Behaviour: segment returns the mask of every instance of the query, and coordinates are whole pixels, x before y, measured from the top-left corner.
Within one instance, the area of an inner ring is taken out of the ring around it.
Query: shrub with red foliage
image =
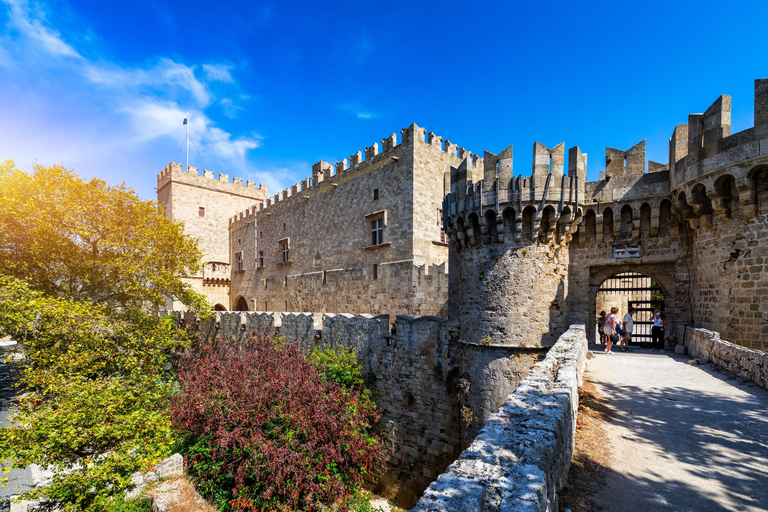
[[[355,490],[381,451],[372,433],[373,423],[379,419],[374,404],[362,390],[346,389],[334,382],[325,382],[317,370],[303,355],[299,346],[263,334],[248,338],[243,345],[208,347],[199,354],[190,355],[181,362],[179,374],[180,392],[171,402],[171,418],[183,441],[181,450],[187,457],[189,472],[197,481],[198,491],[217,502],[222,510],[245,510],[310,511],[319,510],[321,504],[338,503]]]

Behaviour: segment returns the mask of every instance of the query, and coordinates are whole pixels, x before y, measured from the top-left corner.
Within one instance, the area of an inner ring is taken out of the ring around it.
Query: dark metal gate
[[[664,310],[664,296],[661,287],[649,277],[635,272],[627,272],[609,278],[599,287],[598,291],[612,295],[621,295],[626,297],[627,308],[621,307],[618,317],[619,322],[623,322],[623,317],[629,307],[635,307],[636,311],[634,316],[633,327],[632,343],[640,343],[651,342],[651,332],[653,321],[653,313],[656,308]],[[622,306],[624,301],[622,296]]]
[[[653,322],[653,314],[655,309],[659,309],[663,311],[664,307],[664,300],[650,300],[648,301],[628,301],[629,307],[634,306],[636,310],[632,338],[632,342],[636,343],[645,342],[651,343],[651,333]]]

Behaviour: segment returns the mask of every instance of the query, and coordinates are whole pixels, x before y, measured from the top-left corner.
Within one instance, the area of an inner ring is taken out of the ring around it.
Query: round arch
[[[680,316],[685,314],[681,301],[682,297],[677,297],[675,283],[668,270],[664,266],[652,264],[620,264],[596,269],[591,275],[589,282],[589,314],[586,328],[588,340],[595,340],[596,335],[594,321],[597,317],[596,304],[599,287],[607,280],[620,274],[628,272],[638,273],[650,278],[660,286],[664,295],[665,311],[670,319],[669,332],[675,332],[674,324],[679,321],[686,321]]]

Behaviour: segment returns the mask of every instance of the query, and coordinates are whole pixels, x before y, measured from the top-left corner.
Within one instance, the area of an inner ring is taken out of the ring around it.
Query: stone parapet
[[[198,168],[190,166],[185,172],[180,163],[171,162],[157,175],[157,186],[158,191],[173,181],[203,188],[252,198],[256,200],[266,199],[267,193],[267,186],[246,180],[244,185],[242,179],[236,177],[229,181],[229,175],[221,173],[216,178],[213,171],[204,170],[203,176],[198,173]]]
[[[685,326],[683,335],[685,340],[685,345],[690,355],[698,359],[705,359],[721,367],[740,378],[756,383],[764,389],[768,389],[768,353],[760,350],[754,350],[722,340],[718,332]]]
[[[557,511],[557,492],[565,483],[572,457],[578,404],[578,388],[581,383],[586,360],[587,342],[583,325],[572,325],[551,349],[544,360],[536,365],[499,410],[490,417],[474,441],[448,469],[431,484],[411,512],[530,511]]]

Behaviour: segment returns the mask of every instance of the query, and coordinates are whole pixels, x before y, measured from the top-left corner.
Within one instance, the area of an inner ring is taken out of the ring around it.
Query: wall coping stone
[[[764,389],[768,389],[768,353],[751,349],[720,339],[720,333],[704,329],[685,326],[685,344],[691,356],[698,359],[705,359],[723,368],[733,374],[741,378],[755,383]]]
[[[492,414],[474,441],[447,470],[430,485],[411,512],[480,512],[525,511],[548,512],[557,510],[557,492],[565,483],[572,458],[578,403],[578,389],[582,381],[588,347],[584,324],[573,324],[550,349],[545,359],[535,365],[529,374],[496,412]]]

